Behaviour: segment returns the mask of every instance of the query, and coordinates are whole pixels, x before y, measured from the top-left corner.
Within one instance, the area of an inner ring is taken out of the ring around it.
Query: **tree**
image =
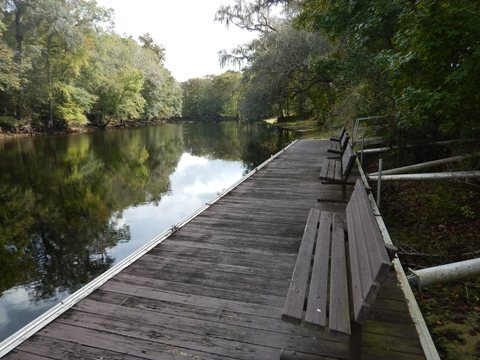
[[[399,114],[399,125],[403,128],[430,131],[433,136],[437,130],[442,135],[470,137],[480,133],[480,124],[477,119],[480,114],[480,42],[480,28],[477,23],[480,13],[480,3],[463,0],[427,0],[407,6],[399,19],[399,28],[393,39],[394,48],[385,53],[392,87],[396,98],[396,109]]]
[[[0,21],[0,116],[15,117],[11,125],[17,125],[24,121],[50,128],[90,123],[100,126],[106,126],[112,121],[165,118],[179,115],[181,110],[181,95],[179,86],[164,65],[165,49],[155,43],[148,33],[140,37],[140,44],[130,38],[123,38],[104,29],[101,25],[111,23],[110,11],[100,7],[92,0],[2,0],[0,3],[3,17]]]
[[[242,76],[239,72],[228,71],[220,75],[210,76],[200,79],[191,79],[182,84],[183,96],[183,107],[182,114],[184,117],[204,119],[213,119],[225,117],[237,117],[239,114],[239,102],[241,87],[240,87]]]

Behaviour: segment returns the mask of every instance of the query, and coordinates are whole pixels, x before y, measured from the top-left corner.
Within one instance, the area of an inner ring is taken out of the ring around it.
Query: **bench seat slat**
[[[282,315],[282,318],[286,320],[297,321],[301,321],[303,313],[303,310],[308,282],[308,278],[311,264],[311,260],[317,227],[320,215],[320,210],[316,209],[311,209],[309,215],[300,246],[295,266],[286,299]]]
[[[328,277],[331,235],[331,231],[333,219],[333,213],[329,212],[321,212],[320,220],[315,253],[314,260],[306,311],[305,318],[305,322],[324,327],[326,326],[327,312]]]
[[[331,143],[330,147],[327,151],[327,152],[336,153],[340,153],[341,151],[341,142],[334,142],[332,143]]]
[[[342,180],[342,169],[341,162],[339,161],[335,161],[336,166],[335,168],[335,172],[333,177],[336,182],[341,182]]]
[[[337,161],[333,159],[329,159],[329,170],[327,174],[327,178],[330,179],[335,179],[335,173],[337,165]]]
[[[329,159],[325,159],[322,165],[320,174],[319,178],[323,180],[327,179],[327,177],[328,169],[330,165],[330,163]]]
[[[348,286],[347,269],[345,245],[345,235],[343,223],[339,216],[335,214],[333,218],[332,244],[331,249],[331,268],[330,277],[329,326],[330,333],[350,335],[350,320],[349,303]]]

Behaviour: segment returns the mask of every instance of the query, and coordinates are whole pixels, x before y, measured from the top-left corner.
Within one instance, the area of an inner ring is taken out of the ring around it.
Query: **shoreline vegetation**
[[[33,129],[29,127],[20,127],[4,129],[0,125],[0,141],[29,137],[55,135],[78,134],[118,129],[135,128],[151,126],[156,126],[168,123],[189,122],[199,121],[204,122],[237,121],[241,121],[237,116],[212,116],[201,119],[197,119],[193,117],[180,117],[166,119],[113,122],[104,127],[90,125],[72,126],[50,130],[43,128]],[[303,138],[308,138],[327,139],[335,132],[334,128],[325,129],[313,118],[297,120],[280,120],[277,118],[269,118],[262,121],[270,125],[283,130],[293,131]],[[342,127],[339,124],[338,128]]]
[[[118,129],[137,128],[151,126],[156,126],[168,123],[189,122],[199,121],[204,122],[237,121],[238,117],[226,117],[216,116],[198,120],[190,117],[178,117],[167,119],[158,119],[115,122],[110,123],[106,126],[101,127],[92,125],[85,125],[71,126],[53,129],[40,128],[32,129],[31,127],[25,126],[4,129],[0,124],[0,141],[20,138],[40,136],[57,135],[78,134],[112,130]]]

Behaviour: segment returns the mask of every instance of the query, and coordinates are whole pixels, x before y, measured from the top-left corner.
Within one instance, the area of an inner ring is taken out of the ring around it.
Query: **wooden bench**
[[[352,148],[351,144],[348,144],[345,149],[341,158],[326,158],[322,164],[321,171],[319,177],[322,181],[330,183],[346,184],[347,181],[355,161],[356,155]]]
[[[282,314],[284,320],[298,322],[329,329],[330,334],[350,336],[350,348],[353,355],[360,353],[359,348],[361,326],[365,323],[369,309],[374,301],[381,284],[391,269],[391,265],[384,241],[374,215],[365,188],[359,179],[346,208],[346,219],[339,214],[311,209],[301,243]]]
[[[329,149],[327,151],[331,153],[340,154],[342,154],[349,143],[349,138],[350,140],[348,133],[344,130],[342,134],[338,140],[333,140],[330,145]]]
[[[346,133],[346,128],[344,127],[341,132],[340,136],[336,137],[336,136],[331,137],[330,140],[334,142],[340,142],[342,138]]]

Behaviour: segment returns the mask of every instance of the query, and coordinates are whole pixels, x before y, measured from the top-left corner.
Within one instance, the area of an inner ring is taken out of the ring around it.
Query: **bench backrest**
[[[384,241],[376,220],[367,194],[361,180],[357,180],[354,191],[346,208],[349,256],[351,283],[351,297],[353,305],[353,313],[355,321],[362,324],[365,322],[369,307],[375,299],[381,283],[385,278],[391,268],[391,264],[386,250]]]
[[[347,131],[345,127],[342,130],[342,131],[339,137],[337,138],[336,139],[340,141],[342,141],[342,140],[345,136],[346,135],[346,131]]]
[[[349,143],[349,138],[350,140],[348,133],[345,132],[343,136],[340,141],[340,150],[342,154],[344,152],[346,148]]]
[[[353,166],[356,156],[350,143],[347,142],[347,144],[342,156],[342,182],[346,182],[348,178],[353,167]]]

